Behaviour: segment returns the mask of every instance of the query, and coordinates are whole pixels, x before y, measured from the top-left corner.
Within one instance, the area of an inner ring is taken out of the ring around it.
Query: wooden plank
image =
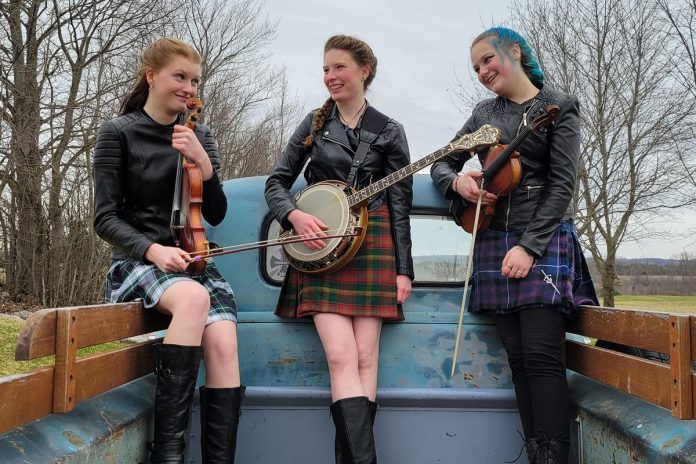
[[[670,361],[671,383],[672,388],[671,407],[673,416],[682,419],[689,419],[693,418],[692,403],[691,360],[690,317],[687,315],[671,314],[669,326],[670,346]]]
[[[670,353],[669,326],[669,314],[663,313],[630,310],[611,308],[582,306],[575,317],[568,323],[567,332],[584,335],[588,337],[609,341],[643,349],[663,353]]]
[[[696,361],[696,316],[690,316],[690,330],[691,352],[691,359]],[[696,413],[695,416],[696,418]]]
[[[692,411],[693,417],[696,417],[696,372],[695,372],[691,374],[692,390]],[[692,340],[693,342],[693,338],[692,336]]]
[[[56,336],[54,381],[53,396],[53,412],[63,413],[71,411],[74,406],[76,353],[77,355],[76,330],[77,313],[70,310],[57,311],[56,318]]]
[[[588,345],[566,341],[568,368],[615,388],[634,395],[667,409],[671,409],[670,367],[668,365]]]
[[[154,364],[154,351],[152,346],[154,341],[150,340],[130,346],[81,358],[78,358],[75,373],[76,383],[75,402],[81,402],[111,389],[153,372]]]
[[[53,376],[54,368],[52,366],[42,368],[27,374],[22,374],[5,377],[0,379],[0,434],[22,425],[50,414],[53,406]]]
[[[153,340],[111,351],[77,359],[74,378],[76,388],[72,403],[76,404],[145,375],[152,373],[154,364],[154,352],[152,348]],[[47,416],[53,412],[53,403],[54,391],[53,386],[54,366],[39,369],[31,373],[0,378],[0,434],[32,421]]]
[[[76,314],[79,322],[76,328],[77,349],[107,342],[167,329],[170,318],[153,310],[145,310],[140,302],[129,303],[111,304],[40,310],[30,316],[23,327],[19,336],[15,354],[15,360],[29,360],[55,354],[56,315],[57,311],[69,310]]]

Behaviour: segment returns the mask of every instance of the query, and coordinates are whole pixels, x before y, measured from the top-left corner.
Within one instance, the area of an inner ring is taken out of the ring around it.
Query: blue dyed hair
[[[474,39],[472,46],[484,39],[489,38],[494,38],[491,42],[496,49],[501,49],[501,45],[507,52],[513,44],[518,44],[521,52],[521,64],[525,73],[535,87],[542,88],[544,83],[544,76],[535,53],[524,37],[517,32],[511,29],[500,27],[495,27],[487,30]]]

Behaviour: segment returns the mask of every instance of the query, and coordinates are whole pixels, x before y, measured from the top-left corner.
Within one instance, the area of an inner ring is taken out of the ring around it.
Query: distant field
[[[615,297],[615,306],[620,308],[641,309],[655,310],[673,312],[696,314],[696,296],[665,296],[643,295],[620,295]]]

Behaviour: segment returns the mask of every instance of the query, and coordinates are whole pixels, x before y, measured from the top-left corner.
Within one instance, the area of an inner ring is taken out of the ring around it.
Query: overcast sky
[[[372,105],[405,126],[413,162],[445,145],[463,124],[468,114],[461,113],[453,101],[454,97],[451,91],[460,81],[473,87],[479,85],[470,70],[469,47],[473,38],[488,27],[505,23],[508,16],[509,0],[371,0],[336,1],[302,0],[265,0],[266,10],[272,20],[278,20],[277,38],[270,46],[273,62],[286,68],[289,87],[307,111],[320,106],[328,95],[322,80],[323,46],[327,38],[334,34],[354,35],[366,41],[372,48],[378,60],[378,72],[367,96]],[[661,233],[655,232],[652,239],[623,245],[619,254],[624,257],[670,257],[680,252],[695,239],[660,240]],[[696,213],[677,215],[675,223],[663,224],[662,229],[682,230],[687,227],[696,228]]]

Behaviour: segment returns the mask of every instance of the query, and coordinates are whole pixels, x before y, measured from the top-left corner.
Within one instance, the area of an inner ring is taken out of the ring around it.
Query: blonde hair
[[[175,57],[183,57],[197,64],[202,64],[202,57],[192,46],[180,40],[171,38],[161,38],[152,43],[142,52],[135,84],[133,88],[125,98],[121,106],[120,114],[126,114],[142,108],[147,100],[149,93],[149,85],[147,81],[146,72],[148,70],[158,71],[165,67]]]

